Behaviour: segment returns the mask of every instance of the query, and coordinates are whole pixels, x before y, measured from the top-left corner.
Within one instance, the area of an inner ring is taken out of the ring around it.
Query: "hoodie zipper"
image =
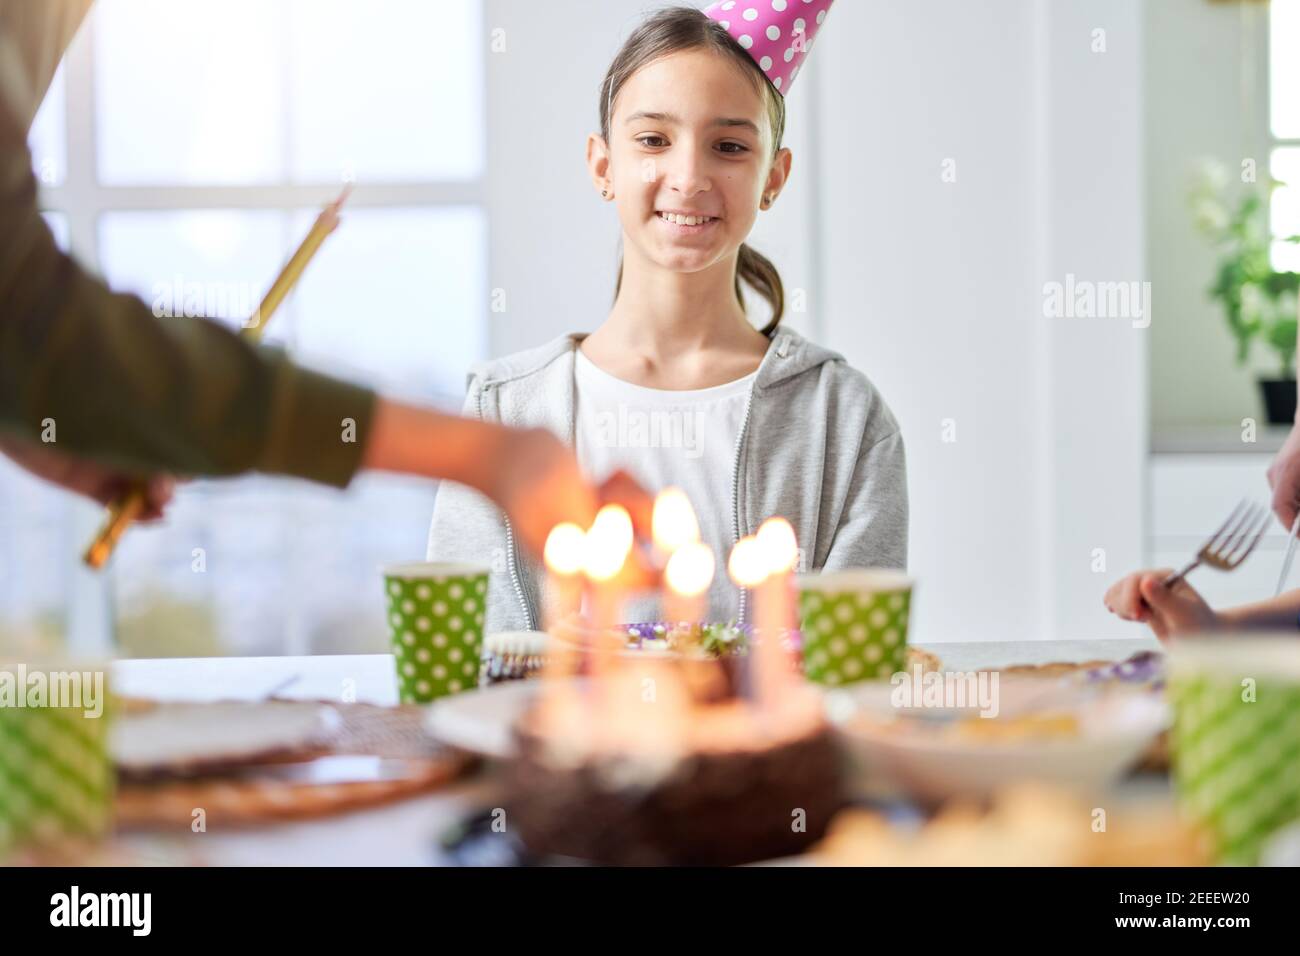
[[[523,611],[526,629],[531,630],[537,630],[532,610],[525,597],[521,581],[521,574],[518,566],[513,527],[508,517],[504,516],[508,567],[513,588],[518,601]],[[486,384],[480,391],[478,403],[478,411],[480,420],[484,420],[483,396],[486,391]]]
[[[754,395],[758,386],[757,379],[749,392],[736,442],[732,475],[733,544],[741,539],[741,527],[739,507],[739,468],[750,418]],[[740,587],[739,592],[737,626],[744,626],[746,619],[748,590]],[[790,341],[788,336],[782,336],[778,334],[773,343],[778,358],[785,358],[788,352]]]
[[[747,432],[754,392],[757,386],[756,382],[751,388],[747,400],[736,442],[733,464],[732,481],[733,534],[735,542],[739,542],[741,535],[739,504],[739,469],[743,445]],[[747,589],[740,587],[737,626],[744,626],[747,607]]]
[[[538,630],[534,621],[531,608],[526,599],[522,587],[520,574],[517,563],[513,529],[510,520],[505,518],[505,527],[510,576],[516,595],[523,610],[526,624],[526,630]]]

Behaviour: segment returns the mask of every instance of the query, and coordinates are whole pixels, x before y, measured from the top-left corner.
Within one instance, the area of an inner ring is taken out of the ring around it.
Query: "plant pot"
[[[1289,425],[1294,424],[1297,406],[1297,386],[1295,378],[1285,379],[1259,379],[1258,383],[1263,397],[1269,425]]]

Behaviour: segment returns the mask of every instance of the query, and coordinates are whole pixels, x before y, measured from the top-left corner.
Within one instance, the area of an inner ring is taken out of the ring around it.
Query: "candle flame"
[[[684,597],[696,597],[707,590],[713,578],[715,570],[715,560],[711,547],[700,542],[690,542],[683,545],[674,552],[667,563],[664,573],[665,582],[672,591]]]
[[[755,537],[747,536],[739,540],[733,548],[729,557],[728,568],[732,580],[740,587],[752,588],[761,584],[768,574],[768,565],[764,558],[763,548]]]
[[[652,517],[652,535],[655,546],[667,554],[672,554],[685,545],[699,540],[699,527],[697,519],[688,497],[679,487],[664,488],[655,499]]]
[[[598,581],[606,581],[615,577],[622,569],[634,542],[633,528],[630,516],[626,509],[619,505],[606,505],[599,510],[590,530],[585,534],[583,566],[588,578]]]
[[[578,525],[571,522],[563,522],[555,526],[547,537],[543,555],[546,566],[553,572],[563,575],[573,575],[582,570],[584,557],[585,532]]]
[[[769,574],[785,573],[794,568],[798,558],[797,540],[792,527],[788,521],[781,517],[772,517],[763,522],[758,531],[756,537]]]

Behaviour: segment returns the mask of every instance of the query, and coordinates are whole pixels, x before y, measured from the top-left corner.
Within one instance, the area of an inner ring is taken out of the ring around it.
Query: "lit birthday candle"
[[[733,548],[729,561],[729,575],[738,586],[750,589],[755,605],[753,638],[750,658],[753,683],[752,691],[760,709],[770,715],[779,704],[785,689],[790,684],[789,663],[781,642],[782,633],[793,626],[793,602],[789,593],[792,585],[791,572],[797,560],[797,547],[792,528],[784,519],[776,518],[765,522],[757,536],[742,538]]]
[[[606,505],[600,509],[591,527],[584,536],[583,571],[586,578],[588,615],[586,623],[591,635],[592,677],[599,680],[611,662],[612,654],[619,644],[612,630],[621,622],[623,599],[623,583],[620,579],[634,542],[633,526],[628,511],[620,505]]]
[[[767,606],[766,615],[771,626],[787,631],[795,627],[793,588],[793,574],[798,558],[797,541],[792,527],[788,521],[780,516],[767,519],[761,526],[756,536],[768,571],[768,580],[764,586],[765,598],[760,603]]]
[[[767,575],[767,565],[763,558],[762,549],[756,537],[747,536],[740,539],[732,549],[728,561],[728,573],[735,584],[743,588],[752,589],[760,585]]]
[[[664,559],[668,558],[682,546],[699,540],[699,528],[698,521],[688,497],[679,487],[668,487],[656,496],[652,514],[652,536],[655,547]]]
[[[548,583],[542,628],[555,639],[568,640],[580,639],[579,617],[581,610],[586,533],[578,525],[567,522],[556,525],[549,534],[544,547],[543,558],[547,571]],[[566,676],[572,673],[572,655],[563,652],[562,646],[552,639],[550,652],[547,656],[544,672],[547,677]]]
[[[712,550],[699,543],[699,524],[689,499],[680,488],[671,487],[664,490],[656,497],[652,514],[652,535],[655,551],[660,561],[666,562],[664,569],[663,617],[668,626],[685,623],[693,625],[703,620],[703,602],[700,598],[711,582],[714,566]],[[702,572],[707,570],[707,579],[695,590]],[[677,587],[667,578],[671,566]]]
[[[756,613],[759,695],[769,705],[780,699],[784,689],[790,682],[790,662],[782,641],[796,625],[793,573],[798,557],[797,541],[791,524],[781,516],[768,519],[761,525],[756,538],[767,573],[756,594]]]
[[[679,752],[690,728],[691,694],[688,686],[692,668],[713,663],[693,661],[672,662],[644,653],[631,655],[615,669],[610,710],[601,715],[619,741],[625,741],[645,757],[664,760],[667,755]],[[686,495],[672,487],[657,495],[652,516],[652,533],[655,556],[663,565],[663,615],[669,623],[696,622],[704,618],[703,605],[716,568],[712,549],[700,542],[698,521]]]
[[[754,595],[767,576],[767,566],[763,558],[762,549],[755,537],[747,536],[742,538],[733,546],[728,559],[728,572],[731,579],[737,586],[748,590]],[[757,682],[755,651],[752,645],[746,658],[746,672],[748,676],[748,693],[752,698],[757,688]]]
[[[665,617],[669,624],[687,622],[693,625],[706,619],[706,595],[715,573],[715,559],[711,548],[702,542],[692,541],[678,547],[669,559],[664,571],[664,603]]]

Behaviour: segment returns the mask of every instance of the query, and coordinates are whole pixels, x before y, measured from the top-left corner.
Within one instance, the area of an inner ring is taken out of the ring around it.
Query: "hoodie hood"
[[[772,334],[769,348],[759,367],[754,388],[769,388],[828,362],[845,360],[841,354],[812,342],[793,329],[778,327]],[[535,374],[551,363],[566,357],[570,359],[588,333],[568,333],[538,347],[501,358],[484,361],[472,366],[467,376],[467,387],[472,387],[476,378],[485,386],[497,385]]]
[[[755,376],[736,446],[729,501],[716,503],[730,510],[734,540],[754,532],[765,518],[781,514],[793,524],[801,549],[800,570],[810,571],[849,568],[906,568],[908,514],[904,451],[898,423],[867,377],[849,366],[841,354],[811,342],[792,329],[778,327]],[[509,523],[494,505],[470,490],[444,483],[439,492],[429,538],[428,559],[489,562],[495,572],[489,595],[488,630],[538,629],[539,608],[544,606],[545,571],[535,560],[519,552]],[[574,446],[576,413],[575,356],[584,334],[569,334],[529,351],[477,364],[470,372],[464,414],[517,427],[545,427]],[[711,620],[745,620],[746,599],[724,576],[717,576],[709,595]]]

